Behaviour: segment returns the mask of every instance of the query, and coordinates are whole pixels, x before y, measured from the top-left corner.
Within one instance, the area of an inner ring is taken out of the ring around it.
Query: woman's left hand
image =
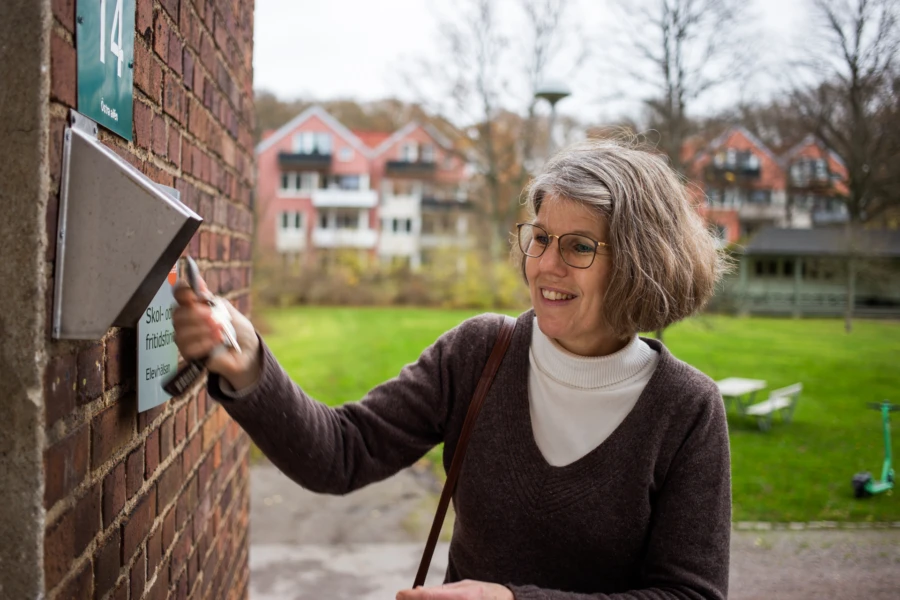
[[[509,589],[501,585],[476,581],[465,580],[459,582],[448,584],[437,587],[419,587],[414,589],[400,591],[396,596],[396,600],[515,600],[514,596]]]

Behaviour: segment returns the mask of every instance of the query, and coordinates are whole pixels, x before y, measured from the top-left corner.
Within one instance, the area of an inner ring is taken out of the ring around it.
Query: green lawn
[[[849,480],[855,471],[868,470],[880,476],[883,446],[879,413],[865,408],[865,403],[889,398],[899,403],[897,359],[900,354],[900,322],[858,321],[851,336],[844,333],[841,320],[798,320],[702,316],[666,330],[666,342],[673,353],[716,379],[735,375],[768,380],[770,389],[801,381],[805,387],[792,424],[777,423],[769,434],[760,433],[753,422],[730,414],[735,520],[798,521],[827,520],[900,521],[900,494],[881,496],[862,501],[853,499]],[[421,309],[302,308],[267,311],[264,315],[267,342],[295,380],[316,398],[332,405],[358,399],[372,386],[394,375],[442,333],[476,312]]]

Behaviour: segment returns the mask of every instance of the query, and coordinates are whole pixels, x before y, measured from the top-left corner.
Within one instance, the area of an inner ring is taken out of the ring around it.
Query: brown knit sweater
[[[519,316],[517,330],[488,396],[471,439],[454,502],[456,516],[446,580],[471,579],[505,584],[519,600],[574,600],[590,598],[725,598],[727,593],[731,507],[728,434],[722,400],[712,380],[671,355],[657,340],[646,340],[660,355],[658,366],[631,413],[602,444],[572,464],[557,468],[546,463],[532,435],[527,389],[533,310]],[[218,377],[210,376],[209,389],[277,467],[302,486],[317,492],[344,494],[407,468],[440,441],[445,441],[445,469],[449,465],[473,391],[500,327],[498,315],[483,315],[469,320],[443,335],[395,378],[372,389],[363,400],[332,409],[311,399],[291,381],[264,344],[262,377],[254,394],[234,401],[221,394]]]

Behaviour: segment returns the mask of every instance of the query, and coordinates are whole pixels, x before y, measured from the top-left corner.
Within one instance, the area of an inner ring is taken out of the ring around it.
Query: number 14
[[[112,24],[110,32],[110,53],[118,58],[117,69],[117,74],[121,79],[122,73],[122,67],[124,59],[124,50],[122,46],[122,24],[123,0],[116,0],[116,2]],[[107,0],[100,0],[100,62],[105,64],[105,46],[106,24],[106,8]]]

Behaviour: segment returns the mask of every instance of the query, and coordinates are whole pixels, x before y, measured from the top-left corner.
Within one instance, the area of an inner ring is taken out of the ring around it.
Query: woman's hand
[[[465,580],[455,583],[447,584],[437,587],[419,587],[414,589],[400,591],[396,596],[396,600],[515,600],[512,592],[507,588],[501,585],[469,580]]]
[[[220,374],[237,390],[248,387],[258,380],[261,368],[259,354],[259,341],[253,326],[248,319],[223,298],[219,299],[226,307],[232,319],[237,341],[241,349],[240,353],[234,351],[218,352],[211,356],[212,351],[224,341],[220,327],[213,318],[210,306],[185,283],[180,280],[173,293],[178,304],[173,316],[175,335],[174,340],[183,357],[187,360],[208,357],[206,367],[211,372]],[[206,284],[200,280],[201,294],[210,294]]]

